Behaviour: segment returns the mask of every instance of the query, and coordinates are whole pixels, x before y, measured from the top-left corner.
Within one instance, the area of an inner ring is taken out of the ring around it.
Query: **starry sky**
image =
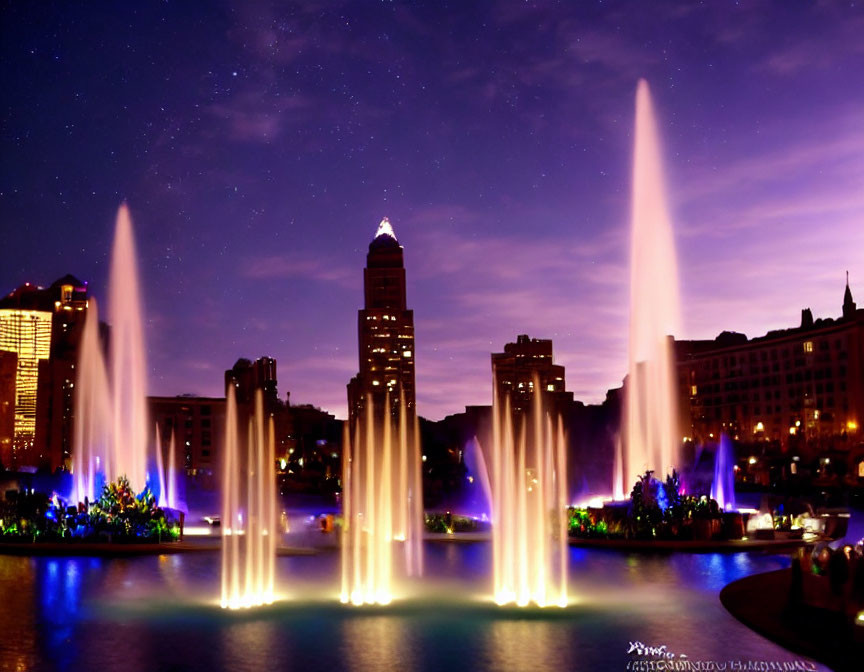
[[[859,305],[864,301],[864,7],[853,2],[373,2],[3,2],[0,28],[0,292],[28,281],[46,285],[68,272],[88,281],[93,295],[104,300],[116,208],[125,199],[134,217],[145,305],[151,394],[222,394],[222,373],[240,357],[272,356],[278,359],[280,396],[346,414],[345,384],[357,369],[356,313],[362,302],[362,273],[367,247],[382,216],[388,216],[405,251],[409,306],[415,310],[418,409],[433,420],[491,400],[490,354],[522,333],[554,340],[556,360],[567,367],[567,387],[585,402],[597,402],[620,383],[626,369],[630,184],[634,95],[640,76],[651,84],[661,135],[681,279],[682,338],[712,338],[725,328],[754,336],[799,323],[801,308],[810,306],[816,316],[839,316],[847,269]]]

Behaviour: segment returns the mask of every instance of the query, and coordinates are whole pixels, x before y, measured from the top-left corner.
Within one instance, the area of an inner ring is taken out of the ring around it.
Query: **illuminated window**
[[[0,350],[17,353],[15,391],[14,434],[13,449],[32,446],[35,435],[36,405],[39,361],[49,357],[51,336],[52,315],[48,312],[5,309],[0,311]]]
[[[410,350],[404,350],[402,354],[404,358],[410,358],[412,355],[412,351]]]
[[[807,341],[803,343],[804,352],[807,353],[812,353],[813,351],[813,342],[811,341]]]
[[[864,460],[862,460],[862,461],[858,463],[858,477],[860,478],[864,478]]]
[[[696,385],[692,385],[691,388],[691,396],[697,396],[697,391],[698,389]]]
[[[547,387],[547,391],[554,391],[555,389],[554,384],[548,384]]]

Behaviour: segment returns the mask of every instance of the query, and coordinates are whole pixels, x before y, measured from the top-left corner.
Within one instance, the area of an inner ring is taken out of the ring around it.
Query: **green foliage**
[[[476,532],[481,530],[485,525],[474,518],[447,513],[441,514],[439,513],[425,514],[425,525],[426,531],[434,533],[453,533]]]
[[[179,537],[179,528],[169,525],[162,510],[157,507],[155,498],[147,487],[136,497],[126,477],[120,477],[116,482],[106,483],[101,494],[91,507],[89,513],[89,525],[97,535],[106,536],[113,540],[169,541]]]
[[[82,504],[77,507],[66,507],[59,500],[40,493],[20,494],[13,500],[0,503],[0,537],[12,540],[48,541],[69,540],[134,542],[151,542],[172,541],[179,538],[179,525],[166,519],[164,512],[157,506],[155,498],[147,487],[137,497],[124,476],[116,481],[105,485],[98,499],[87,508]]]
[[[604,538],[610,535],[610,531],[608,523],[602,519],[598,519],[597,512],[586,509],[582,509],[571,507],[568,510],[568,530],[569,536],[584,538]]]
[[[653,472],[648,471],[637,480],[632,489],[629,506],[625,510],[621,507],[605,507],[601,510],[569,508],[569,536],[585,538],[607,538],[622,537],[640,539],[693,539],[695,527],[705,528],[704,524],[698,526],[697,521],[707,521],[721,518],[722,514],[717,502],[707,497],[681,495],[679,475],[674,470],[663,482],[653,477]]]

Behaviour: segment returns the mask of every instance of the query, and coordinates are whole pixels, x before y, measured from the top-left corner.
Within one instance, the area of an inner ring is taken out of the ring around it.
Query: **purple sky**
[[[0,291],[28,281],[47,284],[69,271],[88,281],[97,298],[104,299],[114,212],[125,197],[135,220],[146,306],[152,394],[222,394],[222,372],[239,357],[273,356],[279,361],[280,393],[345,415],[345,384],[357,369],[356,312],[361,306],[365,252],[382,216],[388,215],[405,250],[409,305],[415,312],[419,413],[434,419],[491,399],[490,354],[521,333],[552,339],[575,397],[595,403],[620,382],[626,368],[628,220],[634,91],[639,76],[650,82],[662,135],[681,275],[684,338],[711,338],[725,328],[756,335],[797,324],[804,306],[818,317],[839,315],[847,268],[859,304],[864,298],[864,7],[831,2],[717,3],[650,2],[564,3],[238,3],[105,4],[95,3],[5,3],[0,22],[0,228]]]

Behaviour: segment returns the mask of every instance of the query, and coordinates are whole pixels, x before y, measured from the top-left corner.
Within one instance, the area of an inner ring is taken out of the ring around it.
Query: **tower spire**
[[[844,295],[843,310],[843,318],[851,318],[856,311],[857,306],[853,299],[849,282],[849,273],[847,269],[846,274],[846,286]]]
[[[396,236],[388,217],[384,217],[379,224],[375,237],[376,238],[382,235],[387,235],[396,240]]]

